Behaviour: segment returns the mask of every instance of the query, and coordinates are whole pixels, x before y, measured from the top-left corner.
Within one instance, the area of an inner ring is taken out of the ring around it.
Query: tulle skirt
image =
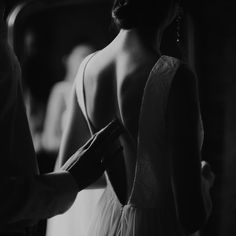
[[[168,216],[168,212],[163,212],[163,214],[156,208],[147,208],[137,207],[134,205],[130,204],[123,206],[119,201],[111,186],[108,186],[104,192],[99,202],[90,225],[89,230],[87,236],[186,236],[179,228],[175,223],[171,222],[171,220]],[[192,235],[196,236],[199,234],[194,234]]]
[[[98,203],[98,205],[91,222],[87,236],[187,236],[171,219],[174,217],[169,217],[168,212],[161,213],[157,208],[148,208],[138,207],[134,205],[129,204],[122,206],[113,190],[111,186],[107,186],[107,187]],[[195,233],[188,236],[198,236],[198,233]]]
[[[61,215],[56,216],[48,220],[46,236],[83,236],[87,235],[92,216],[95,211],[104,189],[92,189],[90,190],[84,190],[78,193],[75,201],[72,206],[68,211]]]
[[[168,215],[168,211],[161,212],[155,208],[143,208],[142,206],[138,207],[132,204],[122,205],[119,201],[111,186],[107,185],[105,191],[101,189],[97,190],[84,190],[78,194],[76,200],[70,209],[66,213],[52,218],[48,220],[47,232],[46,236],[186,236],[186,234],[181,233],[176,223],[171,220],[172,216]],[[193,236],[198,236],[198,233],[190,235]]]

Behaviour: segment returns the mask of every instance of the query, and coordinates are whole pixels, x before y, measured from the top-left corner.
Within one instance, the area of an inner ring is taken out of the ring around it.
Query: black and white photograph
[[[0,0],[0,201],[0,236],[236,236],[236,1],[230,0],[201,1],[193,0]]]

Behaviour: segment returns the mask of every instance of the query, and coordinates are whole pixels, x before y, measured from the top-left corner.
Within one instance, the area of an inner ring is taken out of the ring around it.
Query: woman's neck
[[[145,49],[153,51],[159,54],[160,54],[160,45],[162,37],[162,35],[161,31],[159,31],[151,29],[145,29],[135,28],[133,29],[127,30],[121,29],[117,37],[117,40],[126,48],[131,48],[144,47]]]

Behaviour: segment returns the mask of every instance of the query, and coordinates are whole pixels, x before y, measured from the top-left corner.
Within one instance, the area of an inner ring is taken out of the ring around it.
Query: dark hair
[[[169,12],[171,8],[174,4],[179,2],[179,0],[115,0],[113,5],[112,12],[112,16],[116,25],[120,29],[129,29],[141,26],[159,26],[167,19]]]

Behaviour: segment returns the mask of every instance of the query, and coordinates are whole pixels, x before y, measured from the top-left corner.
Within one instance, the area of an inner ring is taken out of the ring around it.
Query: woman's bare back
[[[125,135],[120,138],[120,142],[124,149],[123,152],[123,158],[115,158],[108,172],[109,177],[112,183],[114,189],[121,203],[125,204],[132,188],[136,161],[139,114],[141,105],[144,88],[151,69],[158,59],[157,55],[151,54],[147,52],[142,53],[138,51],[135,53],[123,50],[111,50],[112,46],[111,45],[95,54],[86,67],[84,77],[85,100],[87,112],[90,121],[97,131],[115,117],[118,117],[122,122],[127,131]],[[138,57],[141,53],[142,57],[138,58]]]

